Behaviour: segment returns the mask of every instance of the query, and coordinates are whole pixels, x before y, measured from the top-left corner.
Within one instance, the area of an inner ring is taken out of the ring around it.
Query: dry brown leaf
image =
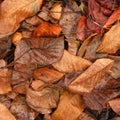
[[[19,96],[16,97],[11,104],[10,111],[14,116],[15,114],[16,119],[19,120],[34,120],[36,116],[36,112],[31,109],[30,109],[25,100],[25,97],[19,95]]]
[[[34,77],[36,81],[33,81],[31,86],[36,90],[41,88],[42,86],[42,88],[49,85],[50,84],[51,84],[58,81],[59,80],[64,76],[64,74],[60,72],[55,70],[55,69],[48,67],[43,67],[45,68],[40,68],[35,70],[34,73]]]
[[[27,89],[26,100],[28,105],[34,110],[40,113],[44,114],[48,114],[52,112],[52,108],[56,108],[57,106],[58,101],[59,99],[60,89],[56,87],[47,87],[45,88],[40,91],[35,91],[30,88]]]
[[[57,3],[53,5],[50,11],[51,16],[55,19],[58,20],[60,19],[62,12],[62,4],[58,3]]]
[[[19,0],[15,1],[11,0],[6,0],[2,2],[1,7],[0,25],[0,38],[7,36],[11,34],[16,31],[16,30],[19,26],[20,22],[27,18],[28,17],[32,16],[33,15],[39,11],[41,6],[43,2],[43,0]]]
[[[120,117],[115,117],[110,120],[120,120]]]
[[[116,111],[116,114],[120,115],[120,98],[116,98],[116,99],[111,100],[108,102],[110,106],[113,110],[115,113]]]
[[[112,54],[116,53],[119,48],[120,50],[120,24],[117,24],[115,25],[104,35],[103,40],[100,46],[98,47],[97,52],[103,53],[107,53]]]
[[[18,32],[14,33],[16,34],[13,34],[12,39],[12,43],[16,46],[18,43],[23,37],[22,33]]]
[[[58,103],[58,108],[56,110],[52,115],[52,120],[76,120],[83,111],[84,110],[84,106],[83,101],[81,96],[77,94],[74,94],[66,91],[64,92],[63,93],[60,98],[59,105]]]
[[[74,92],[80,93],[83,92],[88,92],[92,91],[92,90],[100,80],[106,73],[107,72],[109,71],[113,64],[113,60],[105,58],[101,58],[103,59],[99,59],[94,62],[90,67],[79,76],[69,85],[69,89]]]
[[[16,119],[5,106],[1,103],[0,104],[0,120],[16,120]]]
[[[58,37],[60,34],[62,30],[62,28],[57,24],[52,24],[48,22],[44,22],[42,23],[35,29],[33,33],[33,37]]]
[[[120,7],[117,9],[116,9],[108,19],[104,26],[102,27],[106,28],[109,27],[118,20],[120,20]]]
[[[66,73],[69,73],[77,71],[84,70],[91,65],[91,62],[78,56],[75,56],[71,54],[65,50],[64,49],[64,53],[61,59],[57,62],[52,64],[54,68],[55,68],[59,71]]]

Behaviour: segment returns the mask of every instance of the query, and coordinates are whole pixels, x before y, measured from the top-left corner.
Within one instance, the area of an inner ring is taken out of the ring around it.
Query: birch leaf
[[[0,24],[0,38],[7,36],[11,34],[17,30],[19,26],[20,22],[21,22],[28,17],[29,17],[35,14],[39,11],[42,4],[43,0],[4,0],[1,4],[1,9]]]
[[[103,59],[99,59],[94,62],[90,67],[79,76],[69,85],[69,89],[72,91],[80,93],[83,92],[90,92],[96,85],[99,81],[106,73],[107,72],[109,71],[113,64],[113,60],[105,58],[101,58]]]

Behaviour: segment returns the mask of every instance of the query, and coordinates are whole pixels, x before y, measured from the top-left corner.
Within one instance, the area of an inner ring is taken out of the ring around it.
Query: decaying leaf
[[[115,80],[109,76],[107,75],[102,79],[101,79],[99,83],[96,85],[95,89],[94,89],[89,93],[84,93],[83,96],[84,101],[87,107],[88,107],[93,110],[97,110],[100,111],[103,109],[108,107],[107,103],[108,103],[109,100],[113,99],[118,96],[120,95],[120,91],[119,90],[120,86],[120,82]]]
[[[55,70],[55,69],[48,67],[43,67],[45,68],[40,68],[35,70],[34,73],[34,77],[36,81],[33,81],[31,86],[36,90],[41,88],[42,86],[42,88],[49,85],[50,84],[51,84],[58,81],[59,80],[64,76],[64,74],[60,72]]]
[[[33,37],[58,37],[60,34],[62,30],[62,28],[57,24],[52,24],[48,22],[44,22],[42,23],[35,29],[33,33]]]
[[[29,106],[34,110],[40,113],[44,114],[48,114],[52,112],[52,108],[56,108],[57,106],[58,101],[59,99],[60,89],[56,87],[47,87],[45,88],[40,91],[35,91],[30,88],[27,89],[26,100]]]
[[[6,62],[4,60],[0,60],[0,94],[5,94],[11,91],[12,89],[10,84],[11,76],[11,71],[6,68],[1,68],[6,66]]]
[[[66,5],[63,10],[60,21],[59,22],[59,23],[62,27],[62,31],[66,38],[75,38],[76,36],[75,32],[76,30],[76,23],[77,19],[80,15],[81,14],[77,12],[77,13],[73,11],[80,11],[78,6],[75,1],[71,0],[68,0],[68,3],[66,3],[70,5],[68,6]]]
[[[17,0],[18,1],[10,0],[6,0],[1,3],[1,7],[0,10],[1,8],[0,15],[1,13],[0,18],[0,38],[7,36],[11,34],[16,31],[16,30],[19,26],[20,22],[27,18],[28,17],[29,17],[35,14],[39,11],[42,4],[43,0]]]
[[[13,101],[11,105],[10,110],[13,115],[15,115],[16,119],[19,120],[34,120],[36,116],[36,112],[35,112],[31,109],[29,108],[25,100],[25,97],[19,95],[19,96],[16,97]]]
[[[16,119],[5,106],[1,103],[0,104],[0,120],[16,120]]]
[[[111,100],[108,102],[110,106],[113,110],[114,111],[119,115],[120,115],[120,98],[116,98],[116,99]]]
[[[83,101],[81,96],[77,94],[74,94],[66,91],[64,92],[63,93],[60,98],[59,105],[58,103],[58,108],[56,110],[52,115],[52,120],[76,120],[83,111],[84,110],[84,106]]]
[[[58,3],[54,4],[50,11],[51,16],[55,19],[58,20],[60,19],[62,12],[62,4]]]
[[[107,53],[112,54],[116,53],[119,48],[120,50],[120,38],[119,40],[120,36],[119,32],[120,30],[120,24],[117,24],[115,25],[104,35],[103,40],[100,46],[98,47],[97,52],[103,53]]]
[[[120,20],[120,7],[117,9],[116,9],[108,19],[104,26],[104,28],[110,27],[110,26],[118,20]]]
[[[95,61],[92,65],[79,76],[69,85],[69,89],[74,92],[80,93],[84,92],[88,92],[92,91],[92,90],[100,80],[106,73],[107,72],[109,71],[113,64],[113,60],[105,58],[101,58],[103,59],[99,59]]]
[[[77,71],[84,70],[91,65],[91,62],[78,56],[75,56],[71,54],[65,50],[64,49],[64,53],[61,59],[57,62],[52,64],[54,68],[55,68],[59,71],[66,73],[69,73]]]
[[[18,44],[15,51],[15,62],[13,74],[12,80],[15,82],[18,82],[26,80],[30,78],[32,71],[33,70],[37,68],[37,65],[42,66],[48,65],[53,63],[57,61],[62,57],[64,48],[64,40],[62,36],[58,38],[34,38],[26,39],[26,38],[21,40]]]

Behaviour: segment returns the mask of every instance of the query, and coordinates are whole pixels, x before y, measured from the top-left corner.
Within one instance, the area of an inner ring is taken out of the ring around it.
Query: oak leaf
[[[59,105],[58,103],[58,108],[56,110],[52,115],[52,120],[76,120],[83,111],[84,110],[84,106],[82,98],[80,95],[71,93],[67,91],[63,92],[63,93],[60,98]]]
[[[1,5],[1,9],[0,14],[1,12],[0,19],[0,38],[7,36],[11,34],[17,30],[19,26],[20,22],[21,22],[28,17],[32,16],[37,13],[40,9],[41,6],[43,2],[43,0],[19,0],[15,1],[11,0],[6,0],[2,2]]]
[[[103,59],[99,59],[94,62],[90,67],[81,74],[72,82],[71,83],[69,86],[69,89],[74,92],[80,93],[84,92],[88,92],[92,91],[92,90],[100,80],[106,73],[107,72],[109,71],[113,64],[113,60],[105,58],[101,58]]]
[[[52,24],[48,22],[44,22],[42,23],[35,29],[33,33],[33,37],[58,37],[60,34],[62,30],[62,28],[57,24]]]
[[[0,104],[0,120],[16,120],[16,119],[5,106],[1,103]]]
[[[65,50],[64,49],[64,53],[61,59],[57,62],[52,64],[54,68],[55,68],[59,71],[66,73],[69,73],[77,71],[84,70],[91,65],[91,62],[78,56],[75,56],[71,54]]]
[[[97,52],[103,53],[107,53],[112,54],[116,53],[119,48],[120,50],[120,38],[119,40],[120,36],[119,32],[120,30],[120,24],[117,24],[113,26],[112,27],[107,33],[106,32],[103,38],[103,40],[99,47],[98,46]]]

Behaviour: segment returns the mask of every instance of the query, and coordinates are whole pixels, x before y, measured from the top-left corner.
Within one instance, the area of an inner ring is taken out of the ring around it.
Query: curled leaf
[[[81,74],[72,82],[71,83],[69,86],[69,88],[71,91],[80,93],[84,92],[88,92],[92,91],[92,90],[100,80],[106,73],[107,72],[109,71],[113,64],[113,60],[105,58],[101,58],[103,59],[99,59],[94,62],[88,69]]]
[[[42,4],[43,0],[19,0],[15,1],[11,0],[6,0],[1,3],[0,20],[0,38],[7,36],[11,34],[17,30],[15,29],[18,29],[20,22],[27,18],[28,17],[32,16],[33,15],[39,11]]]
[[[33,37],[58,37],[60,34],[62,30],[62,29],[59,25],[55,24],[53,24],[46,22],[41,23],[36,29],[35,29],[33,33]]]
[[[61,59],[57,62],[52,64],[54,68],[55,68],[59,71],[67,73],[69,73],[77,71],[83,70],[90,66],[91,65],[91,61],[90,63],[89,61],[78,56],[75,56],[71,54],[65,50],[64,49],[64,53]]]
[[[103,40],[99,47],[98,46],[97,52],[103,53],[107,53],[112,54],[116,53],[119,48],[120,50],[120,38],[119,40],[120,36],[120,32],[119,34],[120,30],[120,24],[117,24],[115,25],[104,35]]]

